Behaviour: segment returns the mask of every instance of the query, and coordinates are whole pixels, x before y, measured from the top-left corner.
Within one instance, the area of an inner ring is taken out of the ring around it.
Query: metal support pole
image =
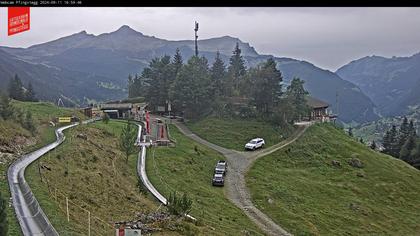
[[[88,211],[88,236],[92,235],[91,234],[91,226],[90,215],[90,211]]]
[[[66,205],[67,219],[69,223],[69,210],[68,197],[66,197]]]

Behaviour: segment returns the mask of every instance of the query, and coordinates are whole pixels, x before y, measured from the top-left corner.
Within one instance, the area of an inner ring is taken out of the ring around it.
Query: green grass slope
[[[212,150],[202,145],[197,143],[181,134],[175,126],[170,126],[170,132],[171,136],[176,142],[176,147],[160,147],[148,150],[146,161],[147,174],[153,185],[167,198],[172,191],[177,191],[180,193],[187,193],[193,200],[193,207],[191,215],[199,219],[203,227],[198,227],[192,230],[193,235],[246,235],[246,233],[253,235],[260,235],[261,233],[254,223],[252,223],[245,214],[225,197],[223,188],[217,187],[213,187],[211,184],[215,163],[224,157]]]
[[[55,140],[54,127],[49,127],[48,123],[53,117],[60,116],[68,116],[75,115],[80,118],[85,119],[84,115],[80,112],[76,110],[67,108],[58,107],[51,103],[43,102],[22,102],[13,100],[11,104],[15,107],[22,110],[23,112],[30,111],[33,117],[35,126],[37,127],[37,133],[34,137],[18,123],[14,120],[0,120],[0,143],[1,149],[10,150],[10,147],[18,145],[24,153],[34,150],[54,141]],[[0,171],[1,175],[0,184],[0,190],[8,201],[10,197],[10,192],[6,177],[8,167],[13,160],[9,159],[7,160],[0,160]],[[18,235],[22,235],[19,224],[15,216],[13,207],[9,207],[7,211],[9,227],[9,235],[13,236]]]
[[[258,160],[247,175],[247,184],[250,189],[253,200],[257,207],[268,215],[276,222],[295,235],[420,235],[420,172],[407,164],[392,157],[375,152],[347,136],[343,131],[339,130],[328,124],[319,124],[309,128],[305,134],[294,143],[284,149]],[[353,157],[360,159],[364,163],[364,168],[356,168],[349,165],[347,161]],[[332,160],[336,160],[341,163],[341,167],[336,167],[331,164]]]
[[[205,118],[193,123],[187,123],[187,126],[195,133],[204,139],[223,147],[240,151],[244,151],[244,145],[253,138],[260,137],[264,139],[266,144],[266,147],[271,146],[280,142],[292,132],[292,127],[282,130],[271,125],[265,122],[246,119],[224,119],[212,117],[207,117]]]
[[[26,178],[39,202],[54,226],[61,235],[87,234],[87,213],[74,205],[78,205],[90,211],[95,216],[106,222],[113,222],[130,220],[134,218],[137,212],[149,212],[157,208],[157,204],[139,193],[137,185],[136,166],[136,155],[132,155],[127,165],[124,154],[117,149],[118,137],[124,123],[111,121],[107,124],[100,122],[83,126],[78,126],[66,131],[66,141],[54,151],[34,163],[27,169]],[[94,236],[112,232],[112,228],[108,227],[108,231],[103,231],[104,224],[97,221],[91,225],[95,228]],[[71,202],[71,219],[68,224],[65,213],[65,195]],[[52,170],[41,169],[43,181],[42,183],[38,168],[38,164],[46,166]],[[58,196],[58,201],[54,199],[56,187],[62,195]],[[87,141],[76,136],[84,133],[87,137]]]

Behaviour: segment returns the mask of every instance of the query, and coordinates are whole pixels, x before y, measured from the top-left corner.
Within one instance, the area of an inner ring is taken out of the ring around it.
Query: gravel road
[[[173,122],[183,134],[202,144],[207,146],[225,156],[229,165],[228,174],[226,175],[225,188],[226,186],[225,192],[229,200],[233,202],[238,207],[243,210],[246,215],[254,222],[266,233],[269,235],[292,235],[285,230],[253,205],[250,193],[246,185],[245,177],[247,172],[252,166],[252,165],[257,159],[272,153],[292,143],[301,136],[310,125],[312,123],[306,123],[298,124],[298,127],[294,134],[287,139],[271,147],[252,152],[241,152],[225,148],[209,142],[192,133],[191,130],[182,123],[178,122]]]

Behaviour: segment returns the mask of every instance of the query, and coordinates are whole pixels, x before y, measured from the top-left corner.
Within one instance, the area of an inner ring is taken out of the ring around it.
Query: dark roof
[[[309,96],[306,97],[307,103],[307,105],[313,108],[326,108],[330,105],[329,104],[319,99]]]

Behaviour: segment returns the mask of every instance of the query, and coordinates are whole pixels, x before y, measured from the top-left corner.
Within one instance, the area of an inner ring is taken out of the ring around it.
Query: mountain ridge
[[[84,30],[77,33],[47,42],[23,48],[0,47],[0,49],[28,63],[33,63],[78,73],[93,83],[92,78],[96,76],[109,83],[115,87],[120,88],[119,94],[124,94],[128,74],[139,74],[148,64],[152,58],[167,55],[173,55],[178,47],[185,60],[194,55],[194,40],[183,40],[173,41],[145,35],[124,24],[114,31],[97,35],[90,34]],[[344,80],[331,71],[319,68],[310,62],[289,58],[258,54],[254,47],[238,38],[227,36],[198,40],[199,55],[207,57],[210,63],[214,60],[216,52],[220,52],[221,58],[227,64],[237,42],[248,67],[254,66],[271,57],[278,61],[278,67],[284,75],[286,83],[296,76],[306,81],[306,88],[315,96],[327,101],[335,110],[335,94],[338,90],[343,96],[342,102],[345,109],[348,104],[350,108],[342,110],[342,121],[347,122],[363,122],[377,117],[374,111],[374,106],[370,99],[363,94],[357,86]],[[91,91],[84,94],[78,93],[78,97],[68,94],[63,94],[76,100],[102,99],[106,96],[99,96],[97,89],[104,89],[92,84]],[[359,101],[357,105],[347,102],[355,99]],[[47,77],[53,77],[58,75],[45,72]],[[14,76],[9,72],[2,75],[8,77]],[[21,65],[25,67],[30,67],[26,71],[34,69],[28,65]],[[31,76],[25,76],[24,80],[29,81]],[[65,73],[59,75],[66,77]],[[336,87],[332,87],[328,83],[332,84]],[[72,80],[68,75],[67,79]]]
[[[364,93],[370,97],[383,115],[388,116],[401,115],[408,111],[409,106],[413,106],[420,105],[420,95],[418,92],[420,88],[420,53],[416,53],[406,57],[398,57],[394,56],[389,58],[377,56],[367,56],[353,61],[337,69],[336,73],[344,79],[353,83],[360,87]]]

